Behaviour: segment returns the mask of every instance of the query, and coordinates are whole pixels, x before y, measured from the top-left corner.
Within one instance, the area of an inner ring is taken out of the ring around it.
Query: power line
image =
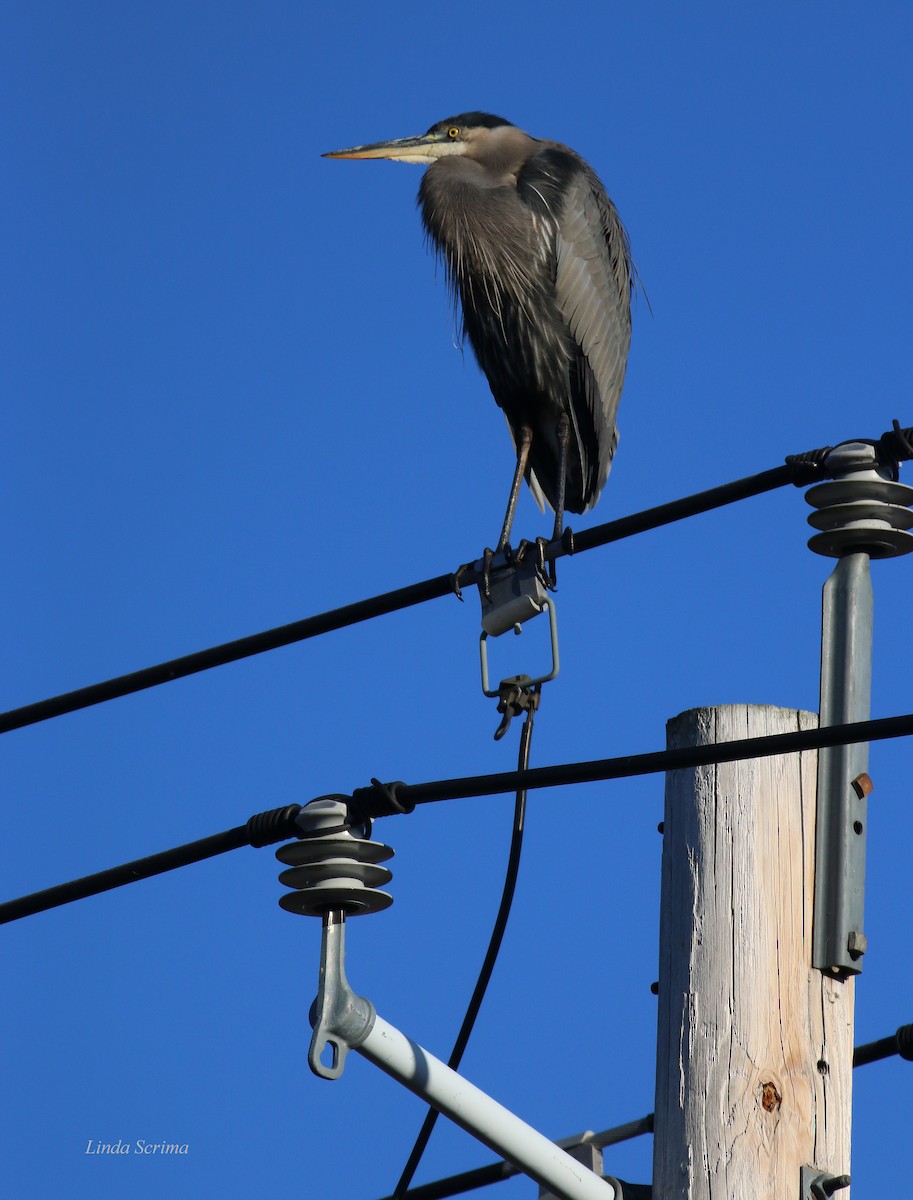
[[[357,821],[411,812],[419,804],[604,780],[625,778],[761,757],[815,750],[824,747],[882,740],[913,735],[913,713],[880,719],[707,745],[416,784],[395,783],[383,785],[378,781],[351,793],[350,816]],[[296,836],[298,828],[294,821],[301,806],[292,805],[253,816],[245,825],[145,858],[0,904],[0,923],[5,923],[108,890],[245,845],[262,846]]]
[[[352,794],[353,808],[358,817],[380,817],[411,810],[416,805],[454,799],[493,795],[511,791],[521,786],[532,789],[624,778],[735,761],[913,735],[913,713],[898,716],[719,743],[558,765],[420,783],[411,785],[398,782],[384,785],[374,780],[372,786],[355,789]]]
[[[865,1065],[896,1055],[907,1061],[913,1062],[913,1023],[898,1028],[893,1035],[855,1048],[853,1058],[854,1067]]]
[[[11,710],[0,714],[0,734],[5,733],[253,656],[448,595],[456,590],[456,575],[447,573],[319,614],[189,654]],[[828,476],[824,461],[830,446],[798,455],[788,456],[784,465],[587,529],[573,536],[573,545],[566,537],[549,545],[544,554],[548,561],[601,546],[791,484],[801,487]],[[883,435],[877,444],[892,462],[913,458],[913,428],[903,431],[895,421],[895,429]],[[477,563],[462,573],[459,580],[464,587],[478,582]]]
[[[442,596],[453,590],[453,575],[443,575],[269,630],[244,637],[12,710],[0,715],[0,733],[4,733],[118,698],[271,650],[285,646]]]
[[[261,847],[294,837],[299,833],[295,820],[302,806],[295,804],[252,816],[246,824],[161,852],[0,904],[0,923],[6,923],[172,870],[245,846]]]

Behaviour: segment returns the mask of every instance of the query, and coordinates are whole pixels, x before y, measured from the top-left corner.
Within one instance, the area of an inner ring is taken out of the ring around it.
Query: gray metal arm
[[[340,910],[328,912],[324,919],[319,992],[311,1011],[313,1034],[309,1054],[309,1067],[322,1078],[335,1079],[341,1074],[347,1049],[355,1050],[544,1187],[559,1200],[621,1200],[614,1186],[594,1173],[377,1015],[371,1002],[354,994],[346,979],[344,969],[345,914]],[[331,1062],[322,1061],[329,1047]]]

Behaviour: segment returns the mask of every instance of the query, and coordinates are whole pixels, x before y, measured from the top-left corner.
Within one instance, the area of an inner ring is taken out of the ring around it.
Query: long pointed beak
[[[438,137],[430,133],[415,136],[364,145],[325,153],[323,157],[338,159],[378,159],[382,158],[409,163],[430,164],[440,155],[441,143]]]

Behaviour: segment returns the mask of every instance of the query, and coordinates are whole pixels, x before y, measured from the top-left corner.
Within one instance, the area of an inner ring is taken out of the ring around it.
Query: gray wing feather
[[[585,439],[579,436],[575,414],[571,412],[572,425],[582,456],[583,477],[591,481],[592,506],[606,482],[617,441],[616,416],[625,374],[631,331],[630,301],[632,284],[632,270],[626,234],[612,203],[587,167],[578,173],[563,198],[556,239],[556,300],[583,357],[578,365],[583,392],[597,438],[598,461],[589,461]]]

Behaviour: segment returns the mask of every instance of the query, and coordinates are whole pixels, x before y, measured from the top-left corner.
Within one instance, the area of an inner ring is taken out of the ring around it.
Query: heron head
[[[396,161],[429,165],[448,155],[461,154],[473,157],[491,140],[494,131],[501,129],[513,130],[511,123],[500,117],[480,112],[469,112],[437,122],[424,134],[382,142],[374,143],[326,153],[322,157],[357,159],[384,158]]]

